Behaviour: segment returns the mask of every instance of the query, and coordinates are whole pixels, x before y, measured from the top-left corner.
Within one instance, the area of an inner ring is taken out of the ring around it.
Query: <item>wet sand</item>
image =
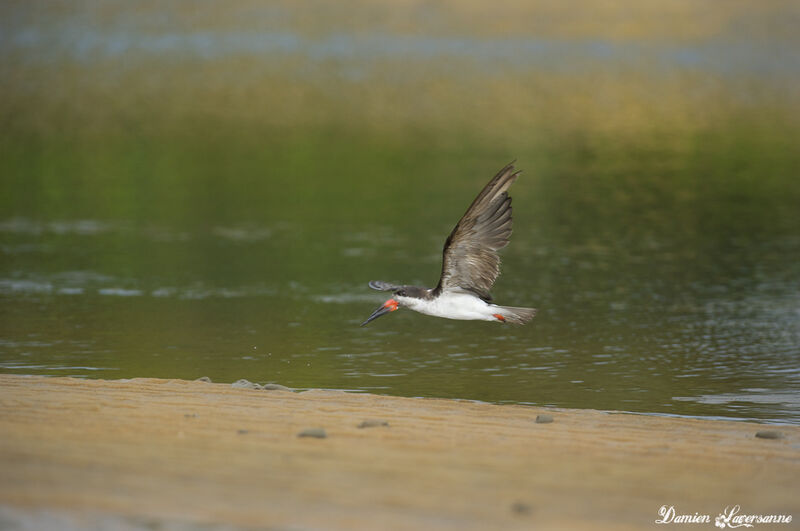
[[[635,529],[653,526],[661,505],[674,506],[679,514],[711,514],[711,522],[728,506],[739,504],[745,514],[795,514],[795,522],[774,527],[787,530],[800,524],[800,427],[490,404],[451,400],[402,398],[329,391],[254,390],[213,383],[149,379],[111,381],[0,375],[0,524],[7,528],[41,525],[60,527],[202,529],[270,528],[285,529],[518,529],[526,528]],[[755,437],[757,432],[778,432],[778,438]]]

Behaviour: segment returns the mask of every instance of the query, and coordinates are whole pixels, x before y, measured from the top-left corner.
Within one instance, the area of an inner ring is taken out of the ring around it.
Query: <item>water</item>
[[[399,34],[385,40],[340,28],[312,38],[290,22],[253,41],[251,30],[188,28],[142,29],[153,13],[88,23],[78,10],[41,23],[21,11],[4,33],[4,90],[0,226],[0,372],[102,378],[148,377],[276,382],[296,388],[331,388],[408,396],[451,397],[499,402],[800,423],[800,157],[796,100],[789,94],[798,64],[781,60],[785,35],[755,42],[728,32],[698,47],[682,40],[598,46],[608,35],[542,41],[539,37],[473,38],[467,33],[415,39]],[[454,224],[490,176],[514,157],[524,173],[512,189],[515,227],[493,295],[499,304],[538,307],[539,315],[526,327],[441,320],[401,310],[361,328],[360,324],[384,298],[365,285],[370,279],[433,286],[438,278],[443,241]],[[434,70],[446,90],[422,80]],[[159,37],[134,46],[143,30]],[[494,86],[483,75],[489,70],[505,82]],[[639,66],[639,56],[660,58]]]

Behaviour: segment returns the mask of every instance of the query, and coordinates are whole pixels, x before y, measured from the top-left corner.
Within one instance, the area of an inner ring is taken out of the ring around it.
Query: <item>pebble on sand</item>
[[[535,423],[552,423],[553,419],[552,415],[546,414],[538,414],[535,420]]]
[[[759,438],[768,439],[779,439],[784,437],[784,434],[782,432],[773,430],[765,430],[763,431],[759,431],[755,433],[755,437]]]
[[[532,508],[529,504],[519,501],[515,501],[511,506],[511,510],[515,513],[520,515],[524,515],[532,513]]]
[[[241,379],[231,384],[231,386],[235,388],[258,389],[262,389],[262,386],[256,383],[251,382],[245,379]]]
[[[377,419],[368,419],[361,422],[357,427],[359,428],[380,427],[385,426],[389,426],[388,421]]]
[[[327,436],[325,430],[322,428],[309,428],[300,432],[297,436],[300,437],[324,438]]]
[[[210,383],[212,383],[212,380],[207,376],[203,376],[201,377],[200,377],[193,381],[199,382]]]
[[[288,387],[275,383],[267,383],[262,386],[263,391],[264,390],[272,390],[287,391],[292,392],[292,389]]]

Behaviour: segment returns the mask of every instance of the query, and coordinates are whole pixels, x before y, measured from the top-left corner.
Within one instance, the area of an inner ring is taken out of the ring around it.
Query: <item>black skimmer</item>
[[[393,291],[393,296],[372,313],[362,326],[381,316],[403,307],[428,315],[461,320],[481,320],[525,324],[535,316],[536,310],[532,308],[499,306],[493,303],[489,292],[500,272],[500,260],[497,251],[507,245],[512,231],[512,216],[511,199],[506,192],[519,175],[512,163],[503,168],[484,188],[472,203],[446,240],[443,250],[442,273],[437,286],[433,289],[415,286],[399,285],[381,281],[370,281],[368,286],[378,291]]]

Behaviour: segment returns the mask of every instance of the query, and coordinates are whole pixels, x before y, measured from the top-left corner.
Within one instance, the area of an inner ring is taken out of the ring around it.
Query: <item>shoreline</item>
[[[662,506],[674,507],[676,514],[711,515],[711,522],[729,506],[740,505],[742,514],[800,514],[800,426],[512,405],[432,398],[407,398],[338,391],[292,391],[236,388],[229,384],[157,379],[101,380],[0,374],[0,522],[47,523],[49,518],[96,522],[115,522],[126,529],[149,528],[154,521],[168,529],[220,528],[429,529],[514,529],[519,528],[636,529],[653,525]]]

